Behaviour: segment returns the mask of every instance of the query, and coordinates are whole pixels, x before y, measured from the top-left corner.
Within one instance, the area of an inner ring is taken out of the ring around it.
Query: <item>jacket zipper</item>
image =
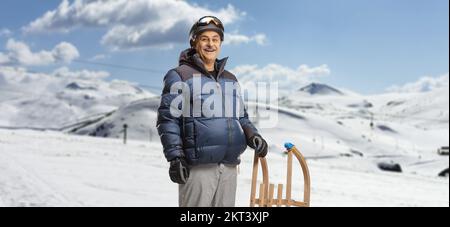
[[[231,132],[232,125],[231,118],[227,118],[228,130],[228,147],[227,151],[231,146],[232,142],[232,130]],[[218,87],[220,88],[219,78],[219,74],[218,73],[217,78],[215,78],[210,74],[208,74],[208,77],[216,81]],[[223,105],[225,105],[224,100],[222,100]],[[224,99],[224,94],[222,94],[222,98]]]
[[[228,124],[228,150],[231,146],[232,142],[232,135],[231,131],[232,133],[231,129],[232,127],[231,122],[231,118],[227,118]]]

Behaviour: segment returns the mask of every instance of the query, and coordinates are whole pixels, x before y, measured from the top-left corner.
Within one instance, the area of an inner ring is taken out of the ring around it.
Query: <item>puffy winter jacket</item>
[[[213,163],[236,164],[240,164],[240,156],[247,147],[247,141],[254,135],[258,134],[258,131],[250,121],[246,110],[245,110],[240,92],[226,92],[230,90],[225,88],[225,83],[236,85],[238,82],[235,76],[224,69],[227,59],[217,60],[215,65],[217,73],[217,78],[212,77],[205,68],[201,59],[194,49],[187,49],[181,53],[178,67],[169,71],[164,78],[164,86],[161,98],[161,102],[158,112],[157,128],[163,146],[166,159],[170,161],[178,157],[184,157],[190,165],[207,164]],[[180,81],[189,87],[190,93],[189,98],[186,103],[190,108],[190,112],[188,116],[184,115],[178,117],[173,115],[170,110],[172,101],[183,94],[169,92],[172,86]],[[194,110],[195,102],[203,104],[213,95],[217,95],[222,99],[222,103],[215,103],[214,108],[221,108],[223,115],[219,116],[206,116],[202,113],[198,113],[198,108]],[[202,91],[194,85],[194,77],[201,80],[202,89],[207,82],[213,82],[220,92]],[[229,108],[233,108],[234,115],[225,115],[225,107]],[[232,101],[224,101],[227,95]],[[223,104],[220,107],[216,104]],[[242,111],[235,111],[238,109]]]

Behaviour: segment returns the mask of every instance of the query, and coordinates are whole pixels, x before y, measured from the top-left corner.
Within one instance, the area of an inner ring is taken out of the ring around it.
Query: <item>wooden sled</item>
[[[283,199],[283,184],[278,184],[277,191],[277,198],[274,200],[274,195],[275,185],[269,183],[268,168],[267,162],[265,158],[260,158],[255,155],[254,160],[253,167],[251,191],[250,207],[260,206],[258,207],[271,207],[275,206],[279,207],[283,206],[288,207],[292,206],[301,207],[310,207],[310,176],[308,167],[304,157],[294,145],[290,143],[286,143],[285,146],[287,150],[288,159],[287,162],[287,174],[286,193],[286,197]],[[303,201],[297,201],[291,198],[292,184],[292,162],[293,156],[294,154],[300,164],[303,173],[304,187]],[[256,195],[258,172],[258,166],[260,162],[261,164],[263,182],[260,184],[259,195],[257,199]]]

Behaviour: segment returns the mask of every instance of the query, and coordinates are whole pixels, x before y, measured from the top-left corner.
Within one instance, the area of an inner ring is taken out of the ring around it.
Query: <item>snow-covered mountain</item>
[[[436,176],[449,165],[448,157],[438,155],[436,151],[439,147],[447,145],[449,132],[444,119],[440,124],[431,124],[436,119],[429,119],[430,124],[427,129],[417,125],[424,120],[417,121],[404,119],[400,121],[393,115],[381,115],[380,111],[389,102],[381,101],[382,97],[340,96],[316,99],[310,98],[295,100],[285,99],[280,107],[271,106],[267,109],[261,105],[260,115],[267,116],[269,112],[278,113],[278,120],[275,128],[259,129],[271,146],[270,152],[281,154],[283,149],[282,145],[287,141],[292,141],[300,145],[308,159],[318,159],[351,169],[357,169],[361,171],[380,171],[378,165],[382,163],[392,163],[399,164],[404,172],[430,176]],[[136,101],[122,107],[106,115],[93,119],[89,119],[77,125],[66,128],[67,132],[82,135],[89,135],[101,137],[123,138],[123,125],[127,124],[128,139],[158,142],[159,140],[155,126],[159,99],[153,98]],[[248,103],[249,107],[254,107],[257,103]],[[262,120],[252,117],[254,123]],[[420,94],[426,96],[431,94]]]
[[[339,90],[327,85],[318,83],[312,83],[300,89],[299,91],[304,92],[311,95],[343,95],[343,92],[339,91]]]
[[[76,123],[81,119],[91,115],[110,112],[133,101],[154,96],[154,95],[129,82],[116,80],[108,81],[104,79],[110,75],[105,72],[79,71],[72,72],[65,68],[58,69],[51,74],[35,73],[21,69],[9,67],[0,67],[0,109],[2,110],[0,114],[0,126],[13,127],[42,128],[59,128],[65,125]]]
[[[357,118],[369,119],[373,118],[375,122],[379,121],[402,122],[406,124],[428,128],[448,128],[449,102],[449,88],[445,87],[427,92],[405,93],[390,93],[375,95],[365,96],[350,92],[345,92],[345,96],[340,94],[323,96],[321,95],[312,95],[303,91],[299,91],[287,96],[280,98],[280,105],[303,112],[314,113],[324,116],[328,116],[334,119],[349,118]]]
[[[95,119],[86,119],[86,121],[82,121],[76,125],[67,127],[64,131],[75,134],[82,135],[87,135],[99,137],[118,138],[123,138],[124,132],[124,125],[127,125],[127,139],[134,140],[142,140],[146,141],[150,140],[155,141],[159,141],[159,137],[156,128],[157,110],[159,106],[160,98],[149,98],[135,101],[123,106],[116,110],[108,114],[106,114]]]

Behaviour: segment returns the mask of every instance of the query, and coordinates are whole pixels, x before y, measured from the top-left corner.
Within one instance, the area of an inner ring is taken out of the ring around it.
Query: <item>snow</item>
[[[130,141],[124,146],[121,140],[69,135],[59,132],[46,131],[42,132],[27,130],[0,130],[0,205],[5,206],[177,206],[177,185],[170,181],[168,175],[168,165],[163,156],[161,145],[155,142]],[[432,177],[405,173],[401,174],[376,171],[362,171],[319,159],[308,159],[312,182],[311,206],[449,206],[449,178]],[[238,181],[237,206],[248,206],[249,202],[252,162],[252,152],[248,150],[243,154]],[[285,155],[272,148],[268,156],[271,183],[285,183]],[[301,185],[294,180],[293,195],[301,195]],[[294,179],[301,179],[294,165]],[[345,162],[347,158],[341,158]]]
[[[8,206],[171,206],[176,205],[176,187],[168,181],[167,171],[168,165],[163,156],[160,144],[146,144],[138,142],[130,142],[126,147],[118,140],[71,136],[56,132],[12,131],[0,130],[0,167],[2,174],[0,174],[0,199]]]
[[[177,206],[177,187],[168,179],[168,164],[164,159],[162,149],[156,129],[156,121],[159,98],[129,82],[116,80],[105,81],[109,74],[105,72],[80,71],[72,72],[63,67],[50,74],[29,72],[24,69],[1,66],[0,74],[0,206]],[[449,206],[448,177],[438,177],[439,173],[450,166],[448,156],[437,155],[437,148],[449,145],[449,87],[437,88],[427,92],[393,93],[365,96],[341,88],[337,89],[324,84],[315,84],[281,98],[278,106],[260,109],[260,115],[265,116],[269,112],[278,114],[278,121],[274,128],[261,128],[258,124],[262,119],[251,117],[270,146],[269,165],[274,183],[284,183],[284,168],[283,143],[290,142],[296,144],[307,158],[310,165],[313,185],[312,206]],[[242,206],[248,205],[252,156],[250,150],[243,155],[240,170],[237,205]],[[378,163],[392,163],[401,165],[402,173],[384,172],[378,168]],[[128,124],[127,136],[129,141],[126,146],[122,144],[123,124]],[[87,137],[79,135],[89,135],[106,138]],[[12,130],[20,128],[39,130]],[[248,102],[250,107],[258,104]]]
[[[430,176],[437,176],[439,172],[448,167],[448,158],[438,155],[436,151],[443,144],[448,144],[448,121],[440,120],[435,123],[435,119],[412,121],[399,121],[395,118],[389,119],[380,119],[376,117],[373,130],[370,126],[369,110],[377,116],[378,100],[365,96],[361,103],[377,103],[370,107],[366,105],[361,106],[355,112],[354,107],[349,107],[347,103],[357,103],[361,97],[330,97],[323,99],[314,97],[304,98],[310,102],[315,102],[312,108],[302,109],[308,103],[282,104],[286,107],[275,107],[271,106],[271,110],[260,109],[261,113],[271,111],[277,112],[279,120],[274,128],[260,130],[262,134],[274,149],[280,149],[284,142],[291,141],[300,144],[303,148],[305,155],[315,159],[327,157],[331,162],[365,171],[377,169],[380,162],[392,162],[399,163],[405,172]],[[133,102],[120,108],[107,116],[103,116],[94,121],[88,119],[86,123],[68,129],[65,131],[81,135],[95,135],[100,137],[121,138],[123,134],[123,125],[128,124],[128,138],[136,140],[159,142],[155,126],[159,99],[154,97]],[[418,125],[428,121],[427,130]],[[351,158],[343,162],[338,159],[342,156]],[[434,112],[443,110],[448,104],[443,103],[443,108],[433,110]],[[255,104],[249,102],[250,106]],[[370,102],[364,99],[371,99]],[[258,119],[253,119],[255,123]]]
[[[316,83],[312,83],[300,89],[299,91],[312,95],[342,95],[344,94],[340,91],[327,85],[323,84]]]
[[[124,130],[123,126],[126,124],[128,127],[127,134],[127,138],[134,140],[159,141],[159,136],[156,128],[157,110],[159,106],[160,100],[159,98],[149,98],[135,101],[123,106],[107,116],[104,116],[95,121],[91,121],[91,119],[87,119],[87,123],[82,125],[76,125],[72,127],[68,127],[65,131],[80,135],[93,135],[98,137],[121,138],[123,137]]]
[[[29,72],[25,69],[0,66],[0,109],[2,109],[0,126],[15,127],[38,128],[60,128],[66,125],[78,122],[82,118],[112,111],[130,102],[154,96],[153,94],[141,89],[135,85],[129,82],[116,80],[108,81],[104,79],[110,75],[106,72],[87,71],[85,70],[72,72],[65,68],[60,68],[49,74]]]

